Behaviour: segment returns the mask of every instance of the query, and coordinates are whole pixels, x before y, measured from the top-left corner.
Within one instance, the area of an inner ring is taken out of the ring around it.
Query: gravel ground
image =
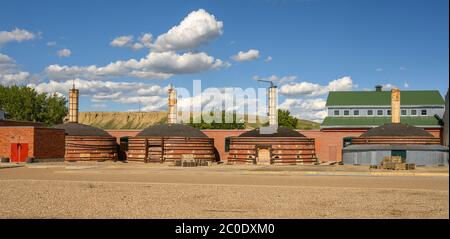
[[[254,167],[217,166],[196,168],[179,168],[163,166],[148,166],[144,164],[54,164],[38,164],[28,167],[0,169],[0,218],[449,218],[449,187],[448,169],[434,169],[427,171],[441,176],[397,176],[393,174],[389,176],[359,175],[306,175],[298,173],[300,167],[280,172],[280,167],[258,170]],[[338,170],[342,172],[354,172],[351,170]]]

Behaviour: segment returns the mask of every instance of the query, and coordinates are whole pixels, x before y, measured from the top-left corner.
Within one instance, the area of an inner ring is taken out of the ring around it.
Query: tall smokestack
[[[69,91],[69,122],[74,123],[78,123],[79,97],[79,90],[75,88],[75,84],[73,84],[73,88]]]
[[[277,86],[272,85],[269,89],[268,92],[268,98],[269,104],[268,106],[269,126],[278,125],[278,118],[277,99]]]
[[[400,109],[400,90],[396,88],[391,90],[391,122],[394,123],[400,123],[400,114],[401,116]]]
[[[168,91],[168,111],[169,109],[168,118],[168,123],[171,124],[176,124],[177,122],[177,97],[176,90],[170,84],[170,87]]]

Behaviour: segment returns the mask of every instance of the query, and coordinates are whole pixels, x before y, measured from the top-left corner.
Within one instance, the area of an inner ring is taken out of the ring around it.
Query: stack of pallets
[[[371,165],[370,168],[379,169],[398,170],[411,170],[415,169],[415,164],[411,163],[406,163],[404,159],[403,160],[401,156],[385,156],[380,164],[381,165]]]

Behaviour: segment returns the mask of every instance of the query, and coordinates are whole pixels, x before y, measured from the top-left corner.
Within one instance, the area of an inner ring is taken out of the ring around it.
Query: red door
[[[26,158],[28,157],[28,144],[14,143],[12,144],[11,145],[11,162],[26,162]]]

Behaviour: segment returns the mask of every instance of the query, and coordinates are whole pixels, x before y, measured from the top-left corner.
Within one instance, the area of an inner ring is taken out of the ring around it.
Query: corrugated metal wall
[[[407,154],[406,163],[414,163],[419,166],[429,166],[448,165],[449,156],[448,152],[442,151],[427,151],[407,150]],[[391,150],[381,151],[382,150],[372,151],[366,150],[368,151],[351,151],[343,152],[343,163],[353,165],[351,164],[362,165],[377,165],[382,161],[385,156],[391,156]]]

